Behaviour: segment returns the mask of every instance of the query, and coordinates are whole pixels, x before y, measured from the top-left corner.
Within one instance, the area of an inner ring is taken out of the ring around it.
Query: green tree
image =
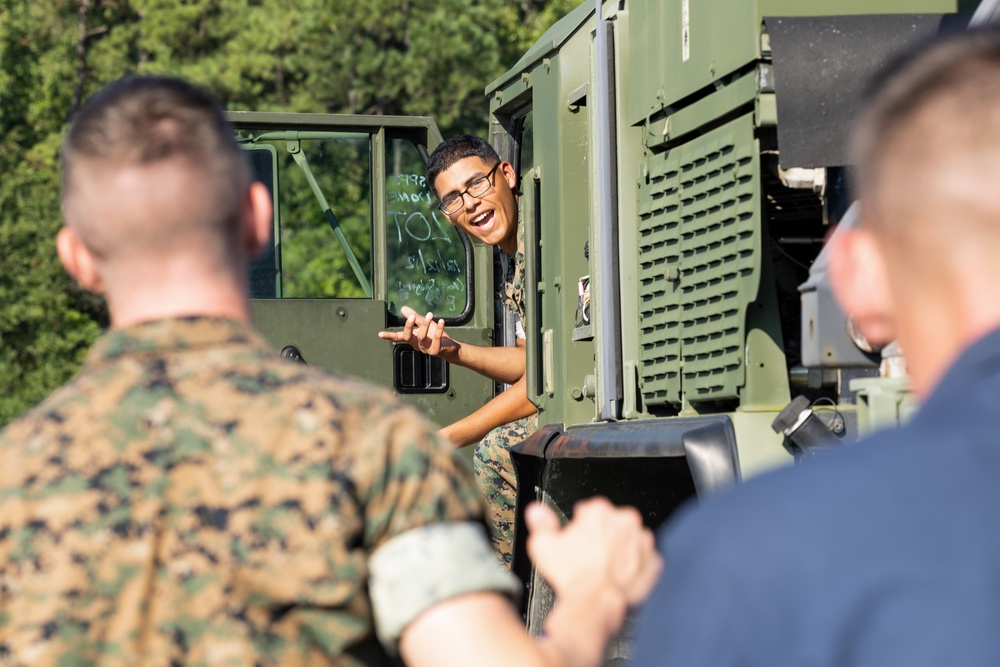
[[[282,111],[428,115],[435,118],[444,134],[485,132],[488,103],[482,93],[484,86],[514,62],[545,28],[574,4],[573,0],[238,0],[3,0],[0,10],[0,212],[0,425],[26,409],[71,376],[107,319],[102,301],[76,288],[64,274],[55,256],[54,239],[60,223],[58,149],[66,124],[83,100],[108,82],[130,72],[177,74],[210,88],[228,108]],[[350,276],[341,252],[332,254],[330,266],[314,267],[317,275],[332,271]]]
[[[52,12],[46,3],[12,3],[0,13],[0,175],[0,294],[0,424],[36,403],[74,371],[105,320],[101,302],[76,288],[64,274],[56,259],[54,237],[59,225],[59,176],[56,154],[64,123],[73,105],[77,24],[69,3],[63,3],[62,12]]]

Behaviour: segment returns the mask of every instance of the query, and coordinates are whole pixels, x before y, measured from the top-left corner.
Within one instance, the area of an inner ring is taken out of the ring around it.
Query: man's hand
[[[407,319],[401,332],[388,331],[382,331],[378,334],[380,338],[387,340],[406,343],[415,349],[431,356],[441,357],[450,362],[454,362],[457,357],[460,344],[445,333],[445,324],[444,319],[434,320],[433,312],[429,312],[424,316],[420,316],[411,307],[403,306],[400,313]]]
[[[544,635],[530,639],[510,604],[496,593],[482,592],[447,598],[422,613],[403,631],[399,649],[404,660],[410,667],[462,667],[472,664],[482,667],[598,667],[603,664],[608,640],[620,629],[629,605],[639,603],[648,595],[661,569],[661,559],[655,550],[652,532],[643,527],[639,513],[633,508],[617,508],[604,498],[595,498],[576,504],[572,521],[564,528],[551,508],[537,503],[527,507],[528,552],[538,570],[554,588],[557,600],[544,621]]]
[[[535,502],[526,509],[525,518],[529,533],[527,544],[528,553],[538,571],[549,583],[557,595],[582,587],[605,586],[622,595],[629,606],[643,602],[657,580],[662,567],[662,561],[655,549],[655,541],[652,532],[644,528],[638,511],[630,507],[617,508],[604,498],[592,498],[575,505],[572,520],[563,528],[557,515],[547,506]]]

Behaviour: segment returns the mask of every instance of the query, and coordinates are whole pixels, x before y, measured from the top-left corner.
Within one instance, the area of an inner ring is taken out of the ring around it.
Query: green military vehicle
[[[826,235],[849,211],[846,135],[866,81],[902,49],[943,30],[964,28],[976,3],[950,0],[605,0],[595,21],[595,3],[586,2],[557,23],[506,73],[488,86],[491,142],[519,174],[526,245],[528,393],[539,409],[540,431],[518,447],[519,504],[540,497],[567,513],[575,500],[598,493],[640,507],[650,527],[660,525],[679,504],[838,441],[848,441],[873,424],[896,420],[907,408],[905,380],[879,378],[880,355],[854,333],[823,281],[821,252]],[[256,325],[293,361],[319,365],[389,386],[443,425],[474,411],[500,390],[483,377],[379,339],[376,332],[399,325],[402,305],[445,318],[451,336],[477,344],[512,344],[513,328],[494,298],[499,277],[492,249],[469,241],[438,212],[424,176],[424,160],[442,138],[430,119],[233,112],[230,117],[275,201],[274,245],[251,269]],[[551,603],[543,582],[534,582],[525,600],[528,625],[535,628]],[[520,530],[515,570],[530,583]]]

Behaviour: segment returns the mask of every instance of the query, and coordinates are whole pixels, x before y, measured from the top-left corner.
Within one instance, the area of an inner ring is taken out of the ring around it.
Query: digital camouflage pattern
[[[0,661],[12,665],[182,665],[329,664],[352,666],[388,663],[388,653],[374,639],[372,612],[366,587],[368,555],[380,545],[412,528],[442,521],[481,522],[481,508],[469,475],[421,416],[382,391],[279,359],[254,332],[241,325],[220,319],[194,318],[150,323],[104,335],[92,351],[79,376],[0,434]]]
[[[513,259],[500,250],[501,255],[504,259],[504,288],[498,295],[505,307],[523,323],[525,319],[525,309],[523,291],[525,268],[525,258],[524,221],[519,219],[518,224],[516,250]]]
[[[526,438],[537,430],[537,414],[495,428],[477,444],[474,452],[473,465],[477,482],[487,503],[486,518],[495,552],[500,563],[509,570],[513,560],[516,495],[516,478],[512,461],[508,450]],[[523,289],[525,262],[524,222],[519,220],[518,224],[516,254],[513,259],[505,255],[505,285],[500,297],[506,308],[523,323],[525,316]]]
[[[473,464],[476,480],[486,500],[486,519],[495,553],[499,562],[507,569],[511,569],[513,557],[516,496],[516,479],[509,449],[526,438],[537,430],[537,414],[495,428],[476,445]]]

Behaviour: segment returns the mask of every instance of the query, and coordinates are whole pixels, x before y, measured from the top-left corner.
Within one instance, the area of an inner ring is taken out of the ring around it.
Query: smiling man
[[[444,319],[434,320],[433,312],[422,316],[406,307],[401,310],[407,319],[401,332],[380,332],[380,338],[409,344],[420,351],[470,369],[511,386],[474,413],[442,429],[441,434],[460,447],[477,442],[474,457],[476,479],[488,503],[488,516],[494,548],[501,563],[509,569],[512,562],[516,482],[508,449],[535,431],[537,427],[536,407],[527,399],[525,379],[525,350],[523,285],[524,269],[523,227],[520,223],[516,193],[517,176],[511,164],[503,161],[486,141],[474,136],[460,136],[445,141],[431,154],[428,164],[428,179],[440,201],[439,208],[455,226],[483,242],[500,248],[505,267],[504,290],[499,296],[516,319],[516,347],[486,347],[457,342],[446,334]]]

